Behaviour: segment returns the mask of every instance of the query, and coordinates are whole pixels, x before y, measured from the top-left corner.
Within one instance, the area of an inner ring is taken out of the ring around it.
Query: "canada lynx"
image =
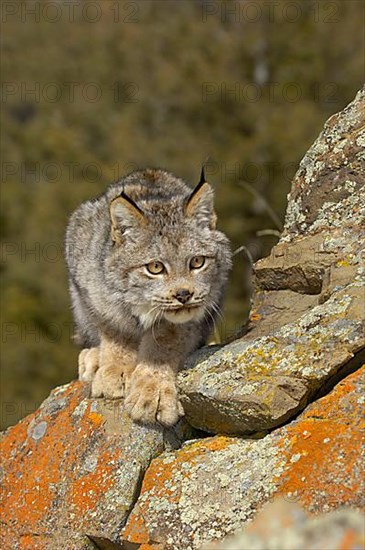
[[[213,207],[213,190],[205,181],[203,171],[201,180],[193,191],[180,179],[165,171],[149,169],[133,173],[107,188],[106,192],[94,200],[85,201],[71,216],[66,235],[66,259],[69,271],[70,290],[79,343],[84,347],[79,356],[79,378],[91,382],[92,395],[113,398],[125,397],[124,406],[134,420],[146,423],[157,422],[167,426],[175,424],[183,412],[177,393],[175,378],[187,355],[204,343],[219,307],[231,262],[231,255],[228,240],[223,233],[215,229],[216,217]]]

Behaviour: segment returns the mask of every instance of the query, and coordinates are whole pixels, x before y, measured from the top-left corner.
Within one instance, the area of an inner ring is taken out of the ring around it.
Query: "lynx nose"
[[[193,292],[191,292],[187,289],[182,288],[182,289],[177,290],[174,296],[180,303],[184,304],[189,301],[193,294]]]

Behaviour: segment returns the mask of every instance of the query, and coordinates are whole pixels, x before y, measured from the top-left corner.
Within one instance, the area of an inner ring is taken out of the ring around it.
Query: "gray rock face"
[[[244,337],[219,349],[206,349],[193,356],[183,372],[179,373],[179,386],[182,400],[188,421],[194,426],[213,433],[242,434],[271,429],[281,424],[305,407],[319,387],[334,375],[365,346],[364,327],[364,279],[365,153],[365,91],[361,90],[351,104],[341,112],[331,117],[317,140],[305,156],[294,179],[288,205],[283,235],[268,257],[258,261],[254,267],[254,291],[250,330]]]

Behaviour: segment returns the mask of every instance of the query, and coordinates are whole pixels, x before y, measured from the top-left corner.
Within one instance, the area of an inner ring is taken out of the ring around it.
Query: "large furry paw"
[[[102,367],[97,371],[93,380],[92,379],[91,394],[94,397],[103,397],[115,399],[124,397],[126,385],[133,368],[125,365],[114,365],[112,366]]]
[[[125,401],[125,408],[133,420],[144,423],[159,423],[165,426],[171,426],[175,424],[184,413],[182,406],[178,399],[176,386],[173,377],[160,372],[156,369],[145,365],[141,365],[136,367],[131,377],[129,386]]]
[[[84,349],[79,353],[78,362],[78,368],[79,380],[86,382],[91,382],[94,378],[96,373],[99,368],[99,348],[92,348],[88,349]]]

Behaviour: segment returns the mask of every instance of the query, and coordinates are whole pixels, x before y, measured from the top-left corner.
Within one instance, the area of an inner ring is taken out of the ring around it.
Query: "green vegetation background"
[[[216,192],[220,227],[231,237],[233,249],[245,244],[255,259],[267,254],[276,240],[275,236],[258,237],[257,230],[278,228],[278,221],[268,211],[268,204],[282,222],[290,181],[302,156],[319,133],[325,120],[352,100],[362,83],[364,64],[364,4],[360,1],[313,2],[309,1],[275,2],[275,9],[269,13],[268,2],[258,2],[261,11],[243,11],[245,2],[161,1],[119,2],[119,21],[115,21],[117,2],[99,2],[102,15],[94,24],[92,8],[84,18],[78,7],[71,23],[64,7],[61,19],[53,23],[41,16],[39,23],[30,15],[24,22],[9,16],[2,29],[3,106],[2,111],[2,363],[1,367],[2,427],[12,424],[39,405],[53,387],[75,378],[78,352],[70,337],[72,332],[66,270],[62,255],[63,237],[68,216],[82,200],[98,195],[108,183],[136,167],[162,166],[195,183],[203,160],[208,157],[207,172]],[[223,337],[231,334],[246,319],[249,297],[249,261],[240,253],[235,259],[221,332]],[[74,83],[74,98],[69,97],[70,83]],[[25,91],[35,89],[39,97]],[[98,89],[102,97],[93,100]]]

